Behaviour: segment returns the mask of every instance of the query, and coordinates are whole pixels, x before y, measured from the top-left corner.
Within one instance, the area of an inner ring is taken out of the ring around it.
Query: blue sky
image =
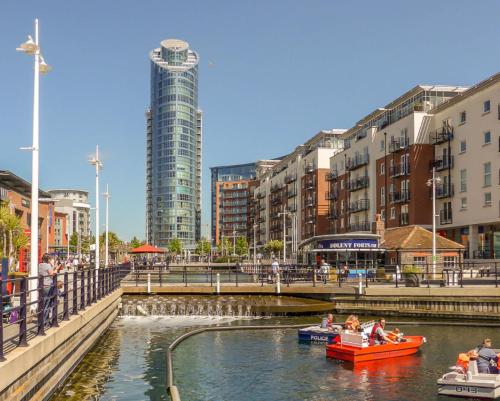
[[[145,175],[145,111],[149,102],[149,51],[166,38],[185,39],[201,55],[199,104],[204,112],[204,188],[203,223],[209,223],[209,166],[240,163],[284,154],[322,129],[347,128],[377,107],[382,106],[418,83],[461,85],[474,84],[499,70],[500,2],[496,0],[351,1],[345,2],[330,0],[177,1],[157,0],[84,1],[50,0],[43,1],[0,1],[0,169],[8,169],[27,179],[31,180],[31,156],[17,148],[31,145],[33,76],[31,59],[14,51],[31,31],[34,17],[40,18],[42,48],[46,59],[55,69],[41,80],[40,184],[44,189],[70,187],[85,189],[94,197],[94,173],[87,159],[99,142],[103,158],[102,185],[109,184],[112,195],[110,225],[123,239],[144,235]]]

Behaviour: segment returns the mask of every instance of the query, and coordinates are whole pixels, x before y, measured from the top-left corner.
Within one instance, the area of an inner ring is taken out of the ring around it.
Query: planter
[[[405,281],[405,287],[419,287],[420,281],[417,273],[403,273],[404,283]]]

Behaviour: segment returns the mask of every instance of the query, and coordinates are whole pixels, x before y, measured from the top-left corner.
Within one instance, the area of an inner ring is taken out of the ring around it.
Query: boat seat
[[[479,374],[478,370],[477,363],[475,360],[471,360],[473,361],[470,361],[468,367],[468,371],[471,372],[472,376],[475,376]]]

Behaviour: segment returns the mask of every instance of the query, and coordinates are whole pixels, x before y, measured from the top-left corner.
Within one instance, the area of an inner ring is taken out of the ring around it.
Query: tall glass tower
[[[202,114],[198,107],[198,54],[190,49],[187,42],[175,39],[168,39],[161,42],[160,47],[150,52],[151,66],[151,101],[149,110],[146,112],[147,126],[146,226],[147,242],[164,248],[172,239],[177,238],[181,240],[185,249],[193,249],[200,235],[201,207],[201,166]]]

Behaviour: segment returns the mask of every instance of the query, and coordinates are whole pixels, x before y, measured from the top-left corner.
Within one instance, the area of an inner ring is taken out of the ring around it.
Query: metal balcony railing
[[[430,169],[431,168],[435,166],[436,170],[437,171],[441,171],[449,168],[453,168],[454,162],[454,156],[452,155],[444,155],[442,156],[437,158],[433,161],[431,161]]]
[[[409,138],[407,137],[399,137],[401,138],[396,138],[389,142],[389,153],[397,152],[406,149],[409,145]]]
[[[331,170],[330,172],[326,174],[326,180],[328,181],[332,181],[336,179],[337,179],[338,175],[338,171],[336,170]]]
[[[409,163],[401,163],[403,164],[399,164],[391,166],[390,167],[390,177],[394,178],[396,177],[405,176],[410,174],[410,167]]]
[[[347,226],[349,232],[350,231],[371,231],[371,223],[368,221],[360,221],[362,222],[358,222],[352,223]]]
[[[337,200],[339,195],[338,192],[339,191],[330,191],[325,193],[325,199],[328,200]]]
[[[359,154],[351,158],[347,159],[346,168],[348,170],[353,170],[368,164],[369,162],[369,154]]]
[[[349,212],[354,213],[369,210],[370,205],[369,200],[370,199],[360,199],[360,200],[353,202],[350,203],[349,208]]]
[[[453,134],[453,127],[449,126],[444,126],[430,133],[429,138],[429,140],[430,144],[435,145],[439,144],[444,143],[453,139],[454,135]]]
[[[289,174],[291,175],[286,175],[284,179],[285,183],[289,184],[289,183],[293,182],[297,179],[297,175],[295,174]]]
[[[390,202],[393,203],[401,203],[408,202],[410,199],[410,191],[408,190],[402,190],[404,191],[397,192],[397,191],[390,193],[389,198],[390,196]]]
[[[454,195],[454,185],[452,184],[442,184],[436,186],[436,197],[437,199],[451,197]],[[430,196],[432,199],[432,188],[430,188]]]
[[[355,179],[348,182],[348,188],[350,192],[355,191],[360,189],[367,188],[369,185],[369,178],[368,176],[364,176]]]

